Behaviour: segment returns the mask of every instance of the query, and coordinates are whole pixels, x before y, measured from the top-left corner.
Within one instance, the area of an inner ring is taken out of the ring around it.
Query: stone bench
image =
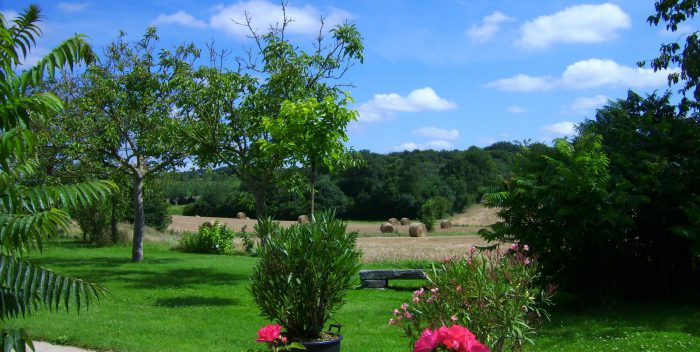
[[[425,272],[421,269],[382,269],[380,270],[360,270],[359,274],[362,288],[388,288],[388,280],[405,279],[425,279],[426,277]]]

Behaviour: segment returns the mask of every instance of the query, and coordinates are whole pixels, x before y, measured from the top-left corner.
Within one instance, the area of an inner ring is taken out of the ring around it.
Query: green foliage
[[[48,185],[27,186],[35,172],[37,164],[34,147],[36,138],[29,128],[32,124],[43,122],[49,114],[63,110],[62,102],[52,94],[37,91],[45,73],[52,77],[55,71],[66,66],[70,68],[81,62],[90,62],[94,59],[91,48],[79,35],[60,44],[34,66],[18,75],[15,72],[19,63],[25,61],[41,32],[37,22],[41,19],[39,7],[31,5],[11,24],[0,15],[0,103],[0,320],[33,314],[40,308],[52,310],[74,306],[78,309],[87,305],[105,290],[101,286],[63,275],[22,260],[23,256],[33,249],[42,250],[42,240],[57,238],[60,230],[66,231],[71,223],[67,210],[91,204],[107,197],[114,184],[108,182],[96,181],[70,185]],[[9,331],[3,328],[0,334],[2,351],[24,351],[28,339],[23,330]]]
[[[670,95],[641,97],[630,92],[627,99],[611,102],[597,112],[596,119],[587,121],[580,126],[580,133],[572,142],[557,140],[553,149],[537,143],[524,150],[514,169],[515,176],[505,181],[502,189],[485,197],[487,204],[503,208],[498,214],[505,220],[480,233],[488,240],[520,241],[531,244],[535,248],[547,277],[591,300],[605,300],[619,295],[632,296],[668,295],[692,283],[692,248],[699,242],[697,217],[689,216],[700,211],[698,204],[700,169],[696,151],[700,150],[700,127],[695,116],[688,117],[669,103]]]
[[[680,105],[680,110],[685,111],[689,108],[697,110],[700,106],[700,58],[700,40],[699,31],[694,30],[689,33],[680,33],[679,38],[686,38],[682,47],[680,42],[664,43],[660,46],[660,55],[649,62],[654,71],[664,70],[678,66],[679,70],[668,74],[668,80],[669,86],[682,83],[679,93],[683,95]],[[661,23],[665,23],[666,31],[677,32],[682,24],[687,21],[692,21],[697,13],[699,4],[698,0],[660,0],[655,2],[656,13],[648,17],[647,22],[652,25],[657,26]],[[642,67],[646,65],[646,61],[642,61],[637,64]],[[690,98],[686,97],[690,93]]]
[[[428,290],[422,288],[413,293],[412,305],[404,304],[401,308],[394,311],[394,317],[389,323],[399,325],[415,342],[425,328],[435,329],[444,326],[458,324],[466,327],[476,335],[478,339],[491,347],[491,351],[498,352],[506,350],[521,351],[525,342],[533,343],[533,338],[536,328],[549,315],[541,306],[551,304],[550,298],[554,289],[543,290],[535,286],[539,276],[536,261],[529,256],[528,247],[514,244],[506,254],[499,251],[478,253],[473,247],[468,255],[448,259],[440,266],[428,272],[429,281]]]
[[[202,224],[196,233],[186,232],[181,238],[176,248],[183,252],[191,253],[214,254],[233,254],[233,240],[236,236],[236,233],[225,225],[218,222],[213,224],[207,223]]]
[[[444,218],[452,207],[448,199],[440,196],[436,196],[429,199],[422,205],[419,215],[419,219],[426,227],[429,232],[434,231],[435,225],[435,221],[438,219]]]
[[[351,283],[360,266],[359,260],[362,253],[356,248],[357,232],[346,232],[346,224],[336,219],[333,212],[321,212],[308,224],[297,224],[285,229],[270,219],[260,220],[256,230],[263,240],[257,250],[260,260],[255,267],[251,280],[250,291],[263,316],[279,324],[286,329],[288,336],[296,338],[317,338],[325,325],[344,303],[346,293],[351,287]]]

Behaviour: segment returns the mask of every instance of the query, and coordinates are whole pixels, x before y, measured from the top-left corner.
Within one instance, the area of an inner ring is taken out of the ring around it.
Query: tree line
[[[362,220],[385,220],[392,217],[402,217],[417,218],[422,204],[435,197],[445,204],[447,213],[460,212],[479,201],[485,188],[498,184],[509,173],[510,165],[523,145],[509,142],[500,142],[484,148],[472,147],[466,150],[440,151],[408,151],[386,154],[379,154],[364,150],[352,154],[358,165],[331,172],[326,168],[320,169],[315,187],[317,192],[316,209],[334,209],[340,218]],[[210,171],[201,170],[171,173],[164,182],[165,194],[172,204],[188,204],[184,209],[184,215],[234,217],[239,210],[254,215],[255,203],[252,194],[254,185],[239,181],[231,169],[225,167]],[[310,200],[310,190],[300,190],[281,184],[272,190],[266,206],[270,214],[279,219],[296,219],[299,215],[308,213],[309,209],[306,205]],[[285,169],[278,172],[287,173],[294,170]],[[295,173],[309,174],[305,169]]]

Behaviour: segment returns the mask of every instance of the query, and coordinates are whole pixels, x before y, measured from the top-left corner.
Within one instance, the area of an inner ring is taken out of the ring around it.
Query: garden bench
[[[359,273],[362,288],[388,288],[388,280],[405,279],[425,279],[426,277],[425,272],[421,269],[382,269],[380,270],[361,270]]]

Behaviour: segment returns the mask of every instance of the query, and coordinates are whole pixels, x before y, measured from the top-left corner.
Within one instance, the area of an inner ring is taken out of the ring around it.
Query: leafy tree
[[[322,166],[332,172],[336,166],[345,167],[351,165],[353,161],[351,153],[344,144],[348,139],[345,133],[348,123],[356,119],[356,112],[346,108],[347,98],[338,104],[331,96],[326,96],[322,101],[312,98],[297,102],[287,101],[283,102],[278,118],[266,118],[263,123],[270,132],[272,143],[264,142],[266,147],[271,145],[283,149],[283,155],[289,155],[288,162],[292,164],[299,163],[309,169],[310,201],[310,213],[313,218],[315,211],[315,197],[318,169]]]
[[[627,296],[668,295],[690,283],[692,258],[699,253],[700,227],[697,215],[700,211],[700,162],[697,157],[700,146],[700,127],[695,116],[676,109],[670,102],[670,94],[641,97],[631,91],[626,99],[611,102],[597,112],[595,120],[588,120],[579,126],[580,133],[572,142],[557,140],[554,148],[536,144],[524,149],[514,168],[514,176],[505,181],[503,190],[488,194],[485,198],[489,205],[501,207],[499,214],[504,220],[481,233],[489,240],[520,241],[529,245],[540,258],[544,272],[560,284],[593,299],[604,299],[623,294]]]
[[[75,146],[83,149],[79,153],[85,156],[82,162],[95,162],[130,179],[132,187],[134,218],[134,229],[132,245],[132,261],[143,261],[143,241],[145,221],[144,206],[144,182],[169,168],[182,164],[188,155],[190,144],[185,132],[190,126],[178,104],[186,90],[181,87],[192,79],[192,62],[199,56],[199,51],[192,45],[179,47],[173,52],[166,50],[155,53],[155,46],[158,41],[155,28],[149,27],[141,40],[135,43],[128,43],[123,32],[106,48],[104,62],[90,67],[79,79],[80,98],[74,99],[70,117],[65,120],[70,123],[66,129],[73,132],[71,137]]]
[[[323,21],[313,51],[307,52],[293,45],[285,35],[286,27],[292,20],[285,15],[282,22],[264,34],[257,33],[252,27],[249,16],[246,24],[255,43],[247,58],[237,58],[240,65],[236,72],[227,72],[221,69],[208,70],[205,74],[208,79],[199,79],[192,95],[197,102],[207,101],[204,105],[192,108],[192,116],[200,121],[206,121],[205,127],[192,137],[202,146],[197,157],[208,163],[229,165],[253,194],[258,217],[267,215],[267,196],[281,183],[288,189],[295,190],[299,179],[280,171],[292,157],[301,155],[298,149],[277,145],[285,141],[274,138],[265,121],[279,121],[282,117],[282,104],[297,104],[314,100],[322,106],[328,97],[334,102],[345,101],[345,95],[338,81],[356,61],[362,60],[362,40],[355,26],[347,24],[336,27],[329,32],[330,40],[324,37]],[[335,122],[342,127],[340,132],[344,134],[344,117],[339,116]],[[335,137],[342,139],[336,132]],[[338,154],[336,147],[333,153]]]
[[[694,18],[698,11],[699,0],[656,0],[655,5],[656,13],[648,17],[647,21],[652,25],[657,26],[661,23],[665,23],[665,29],[672,32],[683,31],[679,36],[685,38],[685,42],[682,47],[680,42],[663,43],[660,48],[660,55],[648,62],[655,71],[667,69],[678,64],[679,71],[670,73],[668,77],[669,86],[683,81],[682,86],[678,92],[683,95],[680,105],[681,111],[689,108],[696,109],[700,108],[700,60],[700,31],[693,29],[687,32],[683,29],[683,23]],[[637,64],[644,67],[647,61],[641,61]]]
[[[60,231],[67,231],[70,224],[68,209],[90,204],[107,196],[112,185],[107,182],[97,181],[71,185],[47,185],[27,186],[38,164],[35,155],[36,138],[31,130],[33,124],[42,122],[47,116],[63,109],[63,104],[55,95],[38,90],[45,75],[53,76],[58,68],[67,66],[71,69],[80,62],[92,63],[95,58],[89,45],[78,35],[61,43],[34,66],[17,74],[18,65],[26,59],[41,31],[37,24],[41,19],[39,7],[32,5],[10,23],[0,14],[0,141],[0,285],[0,320],[32,314],[42,307],[52,310],[72,305],[79,308],[88,304],[104,290],[101,286],[57,273],[22,260],[22,256],[33,250],[41,250],[43,240],[57,238]],[[3,329],[0,333],[0,343],[3,351],[25,351],[28,344],[33,349],[31,341],[23,330],[10,331]]]

